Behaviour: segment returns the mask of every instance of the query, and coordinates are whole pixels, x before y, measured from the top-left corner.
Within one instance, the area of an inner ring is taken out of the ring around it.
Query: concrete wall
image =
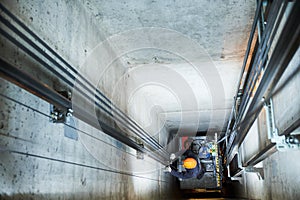
[[[0,166],[0,199],[39,199],[43,198],[50,199],[150,199],[165,198],[170,184],[168,179],[158,170],[160,166],[148,159],[136,161],[135,152],[125,147],[113,139],[108,137],[101,132],[77,120],[75,132],[79,135],[78,141],[65,136],[67,129],[66,125],[49,123],[49,117],[44,116],[49,114],[49,104],[1,79],[0,89],[1,93],[0,102],[1,106],[0,153],[1,157]],[[31,107],[24,106],[7,98],[8,97]]]
[[[217,132],[223,131],[228,117],[228,112],[231,107],[238,77],[255,8],[255,2],[249,1],[190,1],[186,2],[178,1],[165,1],[161,2],[151,1],[116,1],[110,2],[89,0],[83,4],[92,14],[99,27],[105,30],[119,53],[117,58],[125,63],[128,69],[128,85],[133,88],[141,87],[146,82],[155,86],[146,90],[147,101],[140,97],[140,103],[128,106],[128,113],[146,128],[152,122],[157,121],[149,118],[149,110],[154,104],[161,108],[161,115],[165,119],[167,128],[187,134],[194,134],[197,130],[202,131],[213,129]],[[132,95],[130,89],[127,93],[129,102]],[[160,128],[153,124],[152,131]],[[134,112],[140,109],[147,112]],[[158,83],[162,87],[157,87]]]
[[[168,189],[173,183],[160,170],[162,166],[147,158],[143,160],[137,160],[134,151],[86,124],[75,119],[75,130],[63,124],[52,124],[49,120],[50,105],[44,101],[2,79],[0,79],[0,112],[1,118],[0,139],[0,199],[19,199],[162,199],[169,198]],[[74,67],[80,71],[109,97],[113,99],[120,108],[126,110],[126,95],[124,88],[115,88],[115,84],[124,78],[125,69],[121,62],[116,62],[109,66],[100,60],[106,57],[109,62],[110,56],[114,57],[114,50],[110,45],[104,46],[105,55],[99,56],[103,49],[96,48],[106,37],[105,31],[95,24],[94,19],[88,9],[79,1],[14,1],[6,0],[0,2]],[[1,36],[0,41],[1,58],[29,73],[46,84],[56,89],[70,89],[63,83],[56,79],[39,64]],[[79,138],[73,139],[65,136],[70,131]],[[2,23],[0,27],[7,30]]]
[[[54,50],[76,69],[89,79],[94,85],[98,87],[110,98],[115,84],[125,72],[125,67],[118,63],[110,67],[106,66],[103,62],[107,56],[114,56],[113,47],[106,43],[103,51],[99,52],[98,46],[106,39],[106,32],[96,25],[94,19],[81,2],[77,1],[72,2],[68,1],[2,1],[1,3],[50,46]],[[53,80],[52,75],[42,70],[38,63],[28,56],[25,55],[22,50],[16,48],[1,35],[1,52],[5,52],[1,56],[10,63],[14,63],[18,67],[26,70],[37,78],[41,79],[51,86],[52,84],[56,87],[66,87],[57,80]],[[115,99],[117,104],[121,104],[121,99]],[[5,30],[5,26],[1,25]],[[101,59],[99,56],[101,53]]]
[[[300,98],[300,87],[299,89],[300,81],[300,73],[299,69],[300,57],[300,49],[299,47],[288,67],[284,73],[278,84],[277,90],[275,88],[276,93],[273,99],[274,103],[275,121],[276,126],[278,129],[280,135],[288,128],[296,122],[300,117],[300,104],[299,106]]]

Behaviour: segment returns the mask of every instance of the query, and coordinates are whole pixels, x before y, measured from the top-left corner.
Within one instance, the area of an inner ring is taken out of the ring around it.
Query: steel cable
[[[164,150],[162,146],[155,140],[150,136],[130,118],[124,114],[121,110],[111,103],[111,101],[96,88],[92,86],[90,82],[80,74],[70,65],[47,45],[43,41],[7,10],[0,4],[0,8],[8,15],[14,20],[30,34],[38,41],[49,51],[52,53],[77,75],[82,79],[91,87],[102,97],[106,100],[105,101],[96,95],[97,100],[104,104],[109,109],[111,109],[117,113],[119,118],[116,119],[123,125],[130,130],[147,143],[151,145],[160,150]],[[69,72],[55,60],[29,39],[10,23],[5,19],[1,16],[1,21],[13,31],[40,53],[51,62],[55,65],[66,74],[74,81],[76,80],[74,75]],[[74,83],[67,79],[54,69],[48,64],[37,56],[14,38],[9,35],[5,30],[1,30],[1,34],[2,34],[22,49],[40,63],[66,83],[71,87],[73,87]],[[110,116],[114,118],[115,116],[112,115],[112,113],[97,102],[94,102],[97,106]],[[82,95],[89,99],[93,104],[93,98],[86,95],[84,91],[83,91],[78,88]],[[84,84],[80,81],[80,86],[81,86],[90,93],[93,94],[93,92]],[[125,123],[129,122],[130,126]],[[163,152],[167,154],[166,150]],[[139,130],[142,132],[140,134]]]

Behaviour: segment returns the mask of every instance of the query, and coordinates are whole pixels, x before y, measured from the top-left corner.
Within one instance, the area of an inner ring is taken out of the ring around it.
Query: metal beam
[[[77,89],[82,95],[93,103],[108,115],[132,133],[133,133],[151,147],[156,150],[162,151],[166,158],[168,158],[169,154],[159,142],[155,138],[151,136],[141,127],[116,106],[99,90],[92,84],[72,66],[67,62],[52,49],[32,31],[2,5],[0,3],[0,8],[6,16],[0,16],[0,21],[10,30],[23,40],[23,43],[18,40],[4,29],[0,28],[0,33],[34,59],[44,67],[64,82],[73,89],[75,81],[81,87]],[[18,25],[18,27],[5,18],[8,17]],[[31,51],[28,46],[32,47],[36,52]],[[45,60],[49,61],[54,65],[48,64]],[[68,72],[67,67],[72,73]],[[113,117],[112,113],[116,114]],[[62,70],[60,72],[56,69]],[[30,38],[26,35],[30,35]],[[61,62],[57,62],[58,59]]]
[[[109,126],[102,121],[98,119],[95,120],[95,116],[93,116],[88,112],[78,105],[72,105],[72,102],[54,90],[50,87],[42,83],[31,76],[8,63],[0,58],[0,77],[1,77],[17,85],[22,88],[43,99],[49,103],[63,109],[75,108],[74,116],[81,120],[98,129],[110,136],[136,150],[149,154],[149,156],[161,162],[159,155],[151,155],[152,152],[146,149],[131,139],[130,139],[123,133]]]
[[[71,103],[68,99],[63,96],[59,94],[48,86],[39,82],[28,74],[22,71],[8,63],[0,58],[0,76],[6,79],[24,89],[43,99],[51,104],[52,104],[64,109],[72,108],[72,104]]]
[[[267,146],[261,151],[250,159],[244,163],[243,162],[243,167],[253,166],[260,162],[277,151],[276,146],[274,143],[272,143]]]
[[[281,76],[287,67],[290,61],[297,50],[299,46],[300,42],[300,1],[295,1],[294,5],[278,40],[275,48],[273,52],[257,90],[250,105],[247,113],[245,116],[244,120],[237,125],[236,129],[238,133],[234,140],[233,144],[227,156],[227,161],[226,165],[228,165],[233,158],[234,157],[234,153],[240,145],[254,122],[263,106],[262,99],[268,100],[272,95],[272,93]]]

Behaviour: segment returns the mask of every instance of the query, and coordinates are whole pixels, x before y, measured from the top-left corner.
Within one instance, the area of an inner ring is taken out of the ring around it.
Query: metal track
[[[50,103],[61,108],[67,109],[72,107],[71,101],[61,95],[49,87],[48,87],[35,79],[28,74],[20,70],[8,63],[1,59],[0,60],[0,76],[6,79],[24,89],[28,91]],[[120,141],[129,146],[139,151],[147,152],[137,144],[131,140],[119,133],[114,132],[112,128],[104,124],[103,122],[99,121],[104,132],[115,138]],[[99,129],[99,124],[97,123],[95,124],[90,121],[91,118],[89,113],[86,113],[86,111],[81,109],[80,107],[76,108],[79,112],[75,112],[74,115],[83,121]],[[72,105],[75,106],[77,105]]]
[[[300,42],[300,1],[295,1],[289,16],[282,30],[288,30],[286,31],[282,31],[276,45],[274,50],[268,62],[268,64],[265,68],[264,75],[261,80],[259,85],[250,104],[244,104],[242,110],[247,112],[238,113],[238,119],[241,119],[241,121],[235,121],[234,127],[230,132],[233,136],[231,139],[231,143],[229,143],[227,147],[226,158],[226,166],[228,166],[231,161],[234,157],[236,151],[243,141],[262,108],[263,104],[262,100],[263,98],[267,101],[272,97],[273,91],[281,76],[287,67],[290,61],[297,50],[299,46]],[[256,55],[260,57],[262,55]],[[275,26],[276,28],[279,26]],[[247,110],[245,109],[247,106]]]
[[[42,40],[16,17],[0,4],[0,8],[3,12],[5,17],[0,16],[0,21],[11,31],[16,34],[19,38],[14,37],[4,29],[0,28],[0,33],[10,41],[41,64],[41,65],[51,72],[70,87],[73,88],[75,82],[80,84],[76,88],[82,96],[92,104],[95,104],[97,108],[107,114],[109,117],[123,126],[132,133],[136,135],[140,140],[144,142],[144,145],[148,147],[148,151],[158,151],[162,155],[155,155],[156,159],[163,160],[168,160],[169,154],[160,143],[153,138],[134,121],[124,113],[116,106],[100,91],[94,86],[73,67],[53,50]],[[133,148],[145,153],[145,150],[138,144],[137,144],[131,140],[127,140],[119,137],[119,131],[109,126],[103,122],[95,119],[95,117],[88,113],[79,106],[70,104],[71,102],[65,102],[60,95],[55,94],[55,91],[49,92],[49,94],[40,94],[42,91],[33,84],[27,83],[25,80],[28,80],[33,77],[24,75],[24,80],[23,78],[24,84],[28,84],[25,89],[29,89],[30,91],[51,103],[59,107],[70,108],[74,108],[78,111],[75,113],[86,113],[78,117],[94,126],[99,128],[99,125],[107,133],[117,139]],[[11,74],[10,80],[16,82],[19,86],[23,85],[19,82],[13,80],[16,78],[21,81],[22,77],[15,77]],[[7,64],[3,59],[1,63],[7,66]],[[9,72],[5,71],[7,77],[9,77]],[[28,48],[28,46],[35,50],[35,52]],[[12,69],[16,71],[18,69],[10,67]]]
[[[129,138],[124,134],[109,126],[105,123],[99,119],[97,119],[88,112],[78,105],[72,105],[71,101],[61,95],[46,85],[38,81],[32,77],[28,74],[18,69],[0,58],[0,76],[6,79],[24,89],[43,99],[48,102],[54,105],[64,109],[71,108],[72,106],[76,108],[74,114],[74,116],[81,120],[98,129],[128,146],[134,149],[144,153],[148,155],[152,158],[161,163],[166,164],[164,159],[158,154],[142,146],[136,142]]]

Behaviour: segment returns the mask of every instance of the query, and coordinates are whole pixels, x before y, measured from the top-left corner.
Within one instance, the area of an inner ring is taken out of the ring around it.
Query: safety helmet
[[[183,162],[183,166],[187,169],[192,169],[196,167],[197,165],[197,161],[193,158],[186,158]]]

